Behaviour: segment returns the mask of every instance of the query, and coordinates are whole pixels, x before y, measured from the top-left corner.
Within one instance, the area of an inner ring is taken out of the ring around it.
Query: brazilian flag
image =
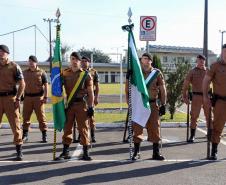
[[[54,57],[52,63],[51,77],[52,91],[52,100],[53,112],[54,128],[59,131],[61,131],[64,127],[66,119],[65,112],[64,102],[62,85],[62,81],[61,70],[62,66],[61,59],[61,51],[60,32],[60,25],[57,25],[56,39],[55,44],[54,53]]]

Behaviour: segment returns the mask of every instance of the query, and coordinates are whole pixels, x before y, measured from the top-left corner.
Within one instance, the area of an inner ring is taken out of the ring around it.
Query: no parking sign
[[[140,19],[140,40],[143,41],[155,41],[156,39],[156,33],[157,17],[155,16],[141,16]]]

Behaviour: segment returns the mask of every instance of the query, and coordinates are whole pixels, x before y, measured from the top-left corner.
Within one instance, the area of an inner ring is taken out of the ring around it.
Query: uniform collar
[[[37,65],[35,69],[36,70],[30,70],[32,69],[28,68],[29,71],[35,72],[40,70],[40,69]]]
[[[196,66],[195,69],[202,70],[206,71],[206,67],[202,68],[200,68]]]
[[[82,68],[77,69],[79,70],[73,71],[72,67],[71,66],[70,70],[75,73],[79,71],[80,72],[84,71],[83,70]]]

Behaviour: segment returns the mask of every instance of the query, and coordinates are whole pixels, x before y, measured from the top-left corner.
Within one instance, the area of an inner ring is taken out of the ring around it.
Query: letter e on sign
[[[140,40],[143,41],[155,41],[156,39],[156,33],[157,17],[155,16],[141,16],[140,19]]]

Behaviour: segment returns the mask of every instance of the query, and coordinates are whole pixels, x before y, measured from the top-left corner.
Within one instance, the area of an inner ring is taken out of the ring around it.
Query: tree
[[[71,50],[71,46],[70,46],[66,44],[62,44],[61,49],[62,58],[62,62],[66,62],[67,60],[66,53]]]
[[[168,98],[167,97],[167,102],[169,106],[168,109],[170,113],[171,117],[169,118],[173,119],[174,113],[175,115],[176,108],[181,106],[182,104],[182,89],[183,83],[185,76],[190,69],[191,69],[191,65],[190,65],[187,60],[186,62],[180,62],[175,63],[175,66],[176,68],[174,72],[171,72],[167,74],[166,86],[167,90],[167,94]]]
[[[159,69],[160,71],[164,71],[162,69],[161,61],[159,57],[155,54],[153,56],[153,60],[152,65],[153,67]]]
[[[85,56],[91,58],[91,54],[93,54],[93,62],[96,63],[110,63],[112,62],[110,57],[102,52],[103,51],[97,50],[95,48],[91,50],[83,48],[79,49],[78,52],[79,52],[81,56]]]

